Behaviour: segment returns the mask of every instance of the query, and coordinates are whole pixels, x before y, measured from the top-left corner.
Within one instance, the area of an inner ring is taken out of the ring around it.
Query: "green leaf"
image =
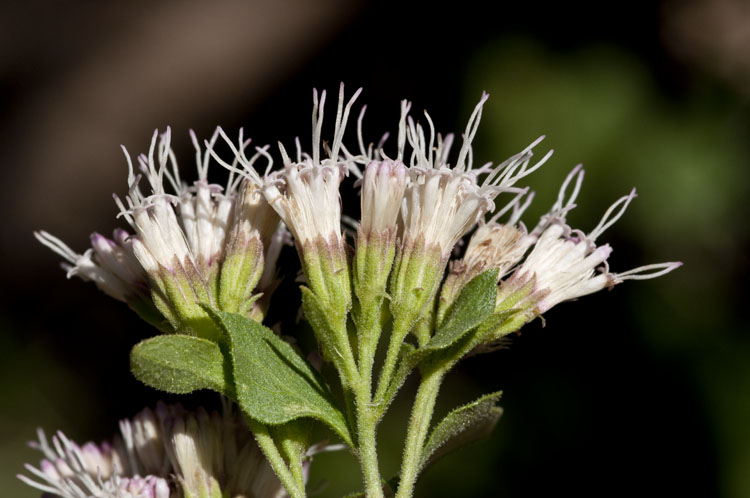
[[[497,392],[483,396],[472,402],[451,411],[431,432],[423,449],[421,467],[424,468],[442,456],[464,445],[487,435],[493,430],[502,413],[502,408],[495,405],[501,396],[502,392]]]
[[[448,314],[428,344],[421,348],[427,351],[435,351],[447,348],[480,324],[494,312],[497,290],[497,281],[498,269],[491,269],[475,277],[463,288]]]
[[[352,438],[344,416],[338,408],[328,387],[319,373],[286,342],[272,331],[257,322],[237,314],[220,312],[204,306],[205,310],[224,331],[229,339],[237,401],[242,410],[250,417],[264,424],[277,425],[304,417],[310,417],[325,423],[341,437],[348,445],[352,446]]]
[[[171,393],[183,394],[202,389],[210,389],[232,397],[231,383],[227,382],[224,357],[218,345],[210,340],[184,335],[174,334],[157,336],[143,341],[133,347],[130,357],[131,371],[138,380],[151,387]]]

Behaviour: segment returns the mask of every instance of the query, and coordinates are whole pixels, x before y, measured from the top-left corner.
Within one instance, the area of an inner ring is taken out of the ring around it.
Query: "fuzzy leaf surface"
[[[497,290],[497,281],[498,269],[491,269],[476,276],[463,288],[445,319],[427,345],[422,350],[435,351],[447,348],[480,324],[494,312]]]
[[[442,456],[464,445],[487,435],[494,429],[502,413],[502,408],[495,405],[501,396],[502,392],[497,392],[483,396],[476,400],[453,410],[433,429],[428,438],[423,449],[421,467],[424,468]]]
[[[131,351],[130,358],[131,371],[136,378],[148,386],[171,393],[184,394],[201,389],[210,389],[231,397],[233,392],[225,374],[225,361],[218,344],[209,340],[185,335],[174,334],[170,335],[162,335],[147,339],[135,345]]]
[[[255,321],[238,314],[221,312],[205,307],[207,311],[227,335],[231,354],[237,402],[248,416],[264,424],[277,425],[305,417],[316,419],[326,424],[348,444],[352,445],[352,439],[344,416],[337,406],[327,385],[319,373],[286,342],[269,329]]]

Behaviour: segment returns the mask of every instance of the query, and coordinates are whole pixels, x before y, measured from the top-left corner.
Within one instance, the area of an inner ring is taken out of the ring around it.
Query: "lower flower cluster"
[[[91,442],[79,445],[69,439],[60,431],[49,440],[42,430],[38,430],[38,441],[29,443],[44,456],[38,467],[25,466],[32,477],[18,475],[21,480],[51,496],[63,498],[232,498],[266,497],[280,498],[288,496],[255,442],[245,422],[226,407],[224,412],[188,411],[180,406],[160,403],[154,410],[147,408],[134,417],[120,421],[120,430],[112,440],[98,444]]]

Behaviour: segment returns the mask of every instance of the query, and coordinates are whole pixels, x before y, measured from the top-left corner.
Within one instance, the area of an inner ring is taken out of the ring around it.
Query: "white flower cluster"
[[[366,164],[363,175],[357,167],[350,167],[362,182],[362,212],[361,227],[366,234],[373,230],[397,229],[404,252],[417,240],[439,248],[446,260],[459,239],[480,223],[470,240],[463,259],[452,262],[451,271],[445,286],[447,292],[455,295],[470,278],[487,269],[499,268],[499,279],[516,270],[508,279],[516,289],[534,279],[534,296],[545,295],[537,304],[536,312],[542,313],[560,302],[582,296],[630,279],[646,279],[661,276],[679,267],[682,263],[672,262],[643,266],[620,274],[610,273],[606,262],[611,250],[609,244],[597,248],[595,240],[621,216],[635,195],[635,191],[617,201],[605,214],[598,226],[587,235],[566,225],[566,215],[572,209],[581,187],[584,172],[580,166],[574,168],[563,183],[557,201],[530,233],[519,219],[533,199],[533,192],[514,186],[517,182],[542,166],[552,154],[551,150],[532,165],[533,148],[545,137],[541,137],[524,150],[496,166],[487,163],[474,169],[471,143],[475,136],[488,94],[483,95],[469,119],[455,165],[448,164],[453,137],[436,134],[430,116],[425,112],[429,134],[408,115],[411,106],[405,100],[402,104],[396,160],[387,158],[381,146],[365,148],[361,133],[362,115],[358,127],[360,154],[355,156],[346,152],[353,163]],[[495,210],[495,198],[502,193],[512,193],[516,196],[484,223],[484,215]],[[404,165],[407,141],[412,150],[408,167]],[[510,211],[510,217],[505,224],[497,221]],[[567,190],[572,184],[572,191],[566,200]]]
[[[531,283],[530,295],[536,313],[542,314],[559,303],[593,293],[627,280],[639,280],[659,277],[681,266],[680,262],[670,262],[643,266],[623,273],[610,273],[607,260],[613,249],[607,244],[598,247],[595,240],[622,216],[630,203],[636,196],[634,188],[628,195],[617,200],[606,212],[597,227],[588,234],[570,227],[566,222],[566,214],[573,209],[583,180],[584,171],[580,165],[573,169],[562,184],[557,200],[550,211],[543,215],[536,227],[529,233],[523,223],[518,220],[531,201],[534,195],[529,196],[523,204],[519,205],[520,197],[513,201],[513,213],[507,223],[501,224],[496,221],[504,212],[500,212],[485,224],[479,227],[471,239],[463,259],[455,264],[462,273],[473,267],[472,273],[477,274],[486,269],[499,268],[499,279],[514,270],[511,276],[501,283],[500,298],[506,297],[513,292]],[[573,179],[575,183],[572,192],[568,197],[567,190]]]
[[[278,218],[261,193],[259,184],[231,172],[225,187],[208,183],[208,171],[219,129],[211,138],[202,152],[196,136],[190,132],[196,151],[198,178],[191,186],[182,180],[171,145],[171,134],[168,128],[165,134],[154,133],[148,154],[138,155],[136,168],[125,150],[128,166],[128,193],[124,201],[114,196],[122,217],[129,223],[135,234],[117,229],[112,240],[97,234],[92,234],[92,248],[79,255],[57,238],[44,231],[34,233],[38,240],[63,257],[68,275],[92,281],[105,293],[127,303],[142,316],[163,330],[189,331],[191,319],[203,314],[197,303],[205,302],[227,311],[250,313],[253,293],[271,292],[275,284],[275,265],[281,246],[286,240]],[[241,142],[238,153],[250,166],[263,156],[272,164],[270,156],[260,147],[249,160],[243,154],[250,140]],[[141,179],[145,176],[149,191],[142,191]]]
[[[454,135],[443,136],[436,132],[430,116],[425,111],[425,118],[429,126],[429,134],[408,114],[412,104],[402,101],[396,160],[389,159],[382,148],[382,143],[376,148],[365,148],[361,133],[362,115],[359,121],[360,155],[346,153],[352,164],[350,168],[362,181],[362,214],[361,225],[365,233],[391,228],[396,229],[404,246],[408,246],[419,240],[427,246],[437,247],[445,259],[449,256],[454,245],[489,212],[495,209],[494,199],[501,193],[524,193],[527,189],[515,187],[515,183],[542,166],[551,155],[551,151],[535,164],[531,164],[532,150],[541,138],[522,151],[496,166],[489,163],[474,168],[471,144],[476,134],[487,94],[483,95],[469,119],[455,165],[451,166],[449,159]],[[407,141],[411,149],[408,168],[405,163]],[[365,163],[364,174],[357,166]]]
[[[120,421],[120,431],[111,442],[96,444],[91,442],[79,446],[60,432],[49,441],[42,430],[38,431],[38,441],[30,444],[45,456],[38,468],[27,464],[26,469],[33,477],[18,475],[23,482],[52,496],[62,498],[180,498],[219,497],[240,498],[255,496],[282,498],[287,494],[240,417],[230,414],[228,408],[221,414],[200,409],[196,412],[188,412],[178,405],[159,404],[155,410],[145,409],[131,420]]]
[[[675,269],[680,263],[649,265],[620,274],[610,273],[606,263],[612,248],[595,244],[596,238],[622,215],[635,192],[616,201],[593,232],[586,234],[565,224],[580,189],[584,172],[577,166],[564,182],[557,202],[530,233],[519,220],[534,195],[515,184],[546,163],[552,151],[533,164],[533,149],[544,137],[495,167],[490,163],[474,167],[472,145],[488,95],[484,93],[469,119],[455,163],[449,163],[453,136],[437,134],[430,116],[425,112],[426,129],[409,115],[410,103],[402,101],[396,155],[390,159],[382,147],[386,137],[376,146],[366,146],[362,137],[363,108],[357,127],[359,154],[352,154],[343,144],[347,119],[361,88],[345,104],[343,84],[340,89],[332,143],[322,143],[321,136],[326,93],[313,92],[312,153],[303,153],[298,140],[294,161],[280,145],[283,167],[275,172],[266,146],[248,158],[245,153],[249,143],[240,135],[236,145],[218,128],[202,153],[194,134],[199,178],[190,186],[182,181],[170,144],[170,133],[154,134],[149,153],[138,157],[138,172],[129,158],[128,197],[117,202],[136,235],[117,230],[112,241],[94,233],[91,249],[80,255],[44,231],[36,234],[40,241],[67,259],[68,274],[93,281],[108,294],[127,303],[147,316],[143,303],[152,304],[175,330],[190,329],[191,320],[204,316],[197,303],[206,302],[221,310],[252,314],[249,306],[259,294],[273,291],[275,261],[287,227],[293,236],[312,286],[325,289],[325,277],[339,274],[347,264],[346,242],[341,228],[342,212],[339,184],[352,171],[361,187],[361,216],[357,237],[373,237],[388,233],[387,240],[397,240],[398,259],[396,285],[408,290],[406,274],[415,275],[414,257],[431,250],[440,256],[435,270],[440,274],[458,241],[479,223],[462,260],[452,262],[448,283],[454,293],[482,268],[500,268],[500,278],[515,270],[505,284],[518,288],[533,280],[540,314],[557,304],[630,279],[654,278]],[[226,188],[208,183],[208,165],[212,157],[231,172]],[[317,251],[328,246],[330,271],[305,264],[305,253]],[[230,163],[221,159],[212,150],[220,134],[236,155]],[[484,216],[496,209],[496,198],[506,192],[516,196],[485,223]],[[348,277],[341,276],[339,283],[328,285],[348,292]],[[348,307],[348,300],[332,294],[326,298]],[[148,194],[141,191],[140,178],[145,175],[150,188]],[[268,160],[262,175],[255,167],[259,158]],[[500,224],[498,218],[511,210],[510,221]],[[439,278],[428,283],[436,293]],[[566,191],[573,183],[573,193],[565,200]]]

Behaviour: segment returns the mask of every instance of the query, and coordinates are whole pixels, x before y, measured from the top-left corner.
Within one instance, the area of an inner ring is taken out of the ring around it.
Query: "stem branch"
[[[378,299],[366,299],[362,301],[368,306],[363,308],[358,325],[359,347],[359,382],[356,389],[356,409],[359,457],[362,470],[367,498],[383,498],[382,480],[380,475],[376,447],[376,428],[378,417],[372,404],[372,376],[374,356],[380,334],[380,309],[382,301]]]
[[[380,474],[376,446],[376,432],[377,416],[372,409],[370,405],[370,390],[363,384],[357,391],[357,418],[358,444],[360,464],[363,473],[366,495],[369,498],[383,498],[382,480]]]
[[[384,364],[379,377],[377,391],[374,399],[379,403],[385,402],[384,398],[390,384],[396,365],[401,346],[408,332],[408,324],[406,320],[395,320]]]
[[[412,411],[407,434],[406,446],[402,463],[399,486],[396,498],[411,498],[416,480],[421,469],[422,452],[425,441],[432,417],[437,397],[446,369],[438,368],[425,373],[419,387]]]
[[[248,417],[247,420],[258,444],[271,465],[274,471],[289,494],[291,498],[306,498],[304,487],[300,488],[296,481],[295,477],[289,469],[286,464],[266,426]]]

